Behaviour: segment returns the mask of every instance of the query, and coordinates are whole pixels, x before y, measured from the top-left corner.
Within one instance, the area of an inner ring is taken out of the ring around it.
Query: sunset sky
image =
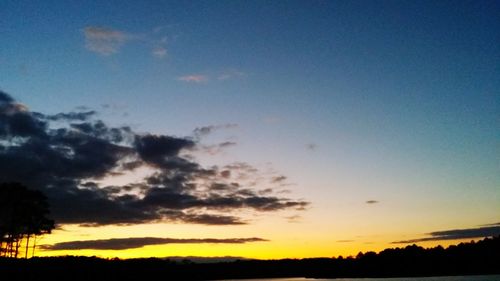
[[[500,1],[42,1],[4,0],[0,2],[0,181],[20,181],[47,194],[58,229],[41,239],[38,255],[93,255],[105,257],[230,256],[257,258],[292,258],[347,255],[416,243],[423,246],[445,245],[500,234]]]

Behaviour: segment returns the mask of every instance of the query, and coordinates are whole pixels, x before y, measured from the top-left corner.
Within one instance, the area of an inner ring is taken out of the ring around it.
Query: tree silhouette
[[[20,183],[0,183],[0,256],[9,257],[18,257],[20,248],[25,240],[25,257],[28,257],[30,245],[30,240],[33,241],[32,252],[33,257],[36,247],[36,238],[44,234],[50,233],[55,227],[54,221],[47,218],[49,211],[49,206],[46,198],[41,191],[30,190]]]

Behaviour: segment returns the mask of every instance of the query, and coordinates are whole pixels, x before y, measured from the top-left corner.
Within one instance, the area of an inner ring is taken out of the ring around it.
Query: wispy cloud
[[[155,47],[152,51],[152,55],[157,58],[160,59],[162,59],[166,57],[167,55],[167,50],[166,48],[162,46],[157,46],[159,47]]]
[[[451,240],[488,237],[500,235],[500,225],[496,224],[492,224],[493,226],[475,228],[461,229],[455,229],[451,230],[439,231],[428,233],[428,237],[407,240],[395,241],[391,243],[395,244],[404,244],[420,242],[431,241]]]
[[[240,244],[254,242],[264,242],[269,240],[255,237],[249,238],[237,238],[217,239],[213,238],[191,239],[165,238],[153,237],[133,237],[129,238],[118,238],[94,240],[72,241],[56,243],[51,245],[43,245],[40,247],[44,250],[82,250],[86,249],[101,250],[122,250],[140,248],[150,245],[175,244]]]
[[[108,56],[117,53],[119,50],[125,43],[133,38],[133,36],[121,31],[105,27],[90,26],[83,29],[85,40],[85,47],[89,50],[93,52],[97,53],[101,55]]]
[[[206,82],[209,80],[208,76],[199,74],[194,74],[190,75],[187,75],[179,77],[178,76],[178,80],[185,82],[192,83],[199,83]]]
[[[246,75],[245,73],[240,71],[234,70],[230,70],[223,72],[217,76],[217,80],[222,80],[220,81],[236,78],[242,77]]]
[[[285,217],[287,220],[287,222],[292,223],[299,223],[301,221],[302,217],[299,215],[293,215]]]
[[[364,203],[369,204],[376,204],[380,202],[376,200],[375,200],[368,200]]]
[[[83,33],[85,38],[85,46],[88,50],[103,56],[109,56],[120,52],[120,50],[123,46],[132,41],[143,43],[145,48],[150,49],[151,55],[158,59],[163,59],[168,55],[167,44],[167,36],[158,32],[132,33],[107,27],[97,26],[88,26],[83,29]]]
[[[237,143],[233,141],[225,141],[220,143],[211,145],[200,145],[199,147],[199,151],[201,151],[207,153],[211,155],[215,155],[220,153],[225,149],[237,145]]]
[[[227,71],[217,74],[218,73],[209,72],[209,74],[190,74],[178,77],[177,80],[188,82],[198,83],[205,82],[212,80],[219,81],[223,81],[236,78],[245,76],[246,74],[244,72],[233,70],[229,70],[231,71]]]
[[[204,126],[195,128],[193,131],[194,136],[197,138],[203,137],[222,129],[231,129],[238,128],[238,124],[232,123],[226,123],[228,124],[212,125]]]

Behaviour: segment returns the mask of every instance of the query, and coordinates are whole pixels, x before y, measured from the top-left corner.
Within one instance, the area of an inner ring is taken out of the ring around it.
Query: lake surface
[[[474,276],[456,276],[434,277],[423,277],[401,278],[350,278],[328,279],[320,279],[298,278],[279,278],[257,279],[228,279],[222,281],[242,281],[246,280],[251,281],[421,281],[484,281],[500,281],[500,275],[478,275]]]

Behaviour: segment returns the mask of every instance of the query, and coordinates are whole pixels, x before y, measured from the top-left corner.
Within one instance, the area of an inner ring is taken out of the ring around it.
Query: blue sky
[[[196,127],[225,124],[238,124],[237,128],[219,131],[206,141],[233,140],[239,144],[219,154],[199,156],[206,164],[239,161],[262,165],[267,162],[290,179],[292,193],[311,202],[313,210],[303,216],[308,220],[328,216],[330,203],[350,206],[333,210],[336,214],[351,213],[353,208],[363,209],[365,200],[378,200],[386,212],[421,213],[418,218],[430,220],[428,229],[420,225],[415,232],[433,231],[435,227],[463,227],[496,222],[500,205],[499,110],[500,66],[499,21],[500,4],[495,1],[133,1],[1,1],[0,6],[0,88],[35,111],[50,113],[74,110],[78,105],[98,110],[102,118],[113,124],[127,124],[142,132],[189,136]]]

